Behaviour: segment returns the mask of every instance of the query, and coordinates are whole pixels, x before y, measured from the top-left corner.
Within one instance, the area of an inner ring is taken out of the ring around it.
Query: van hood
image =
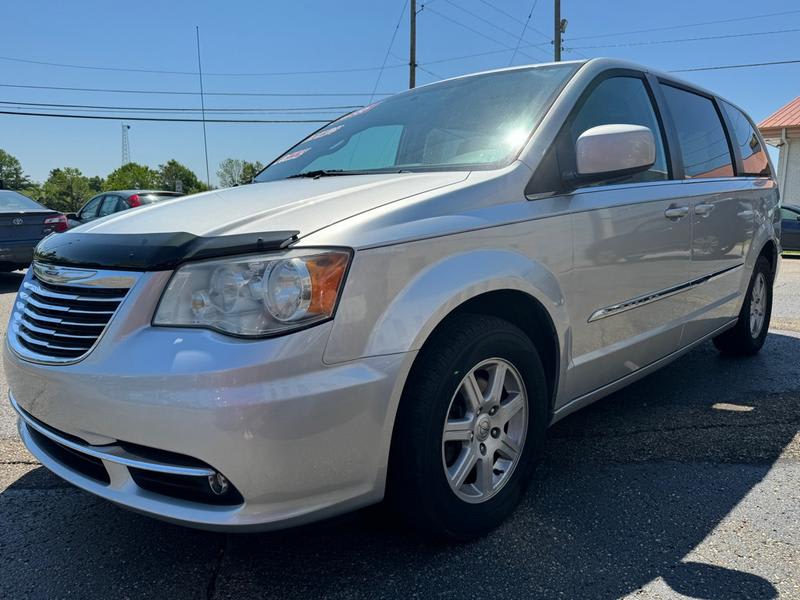
[[[183,232],[196,236],[213,237],[279,231],[295,231],[302,237],[336,223],[386,204],[463,181],[468,177],[469,172],[439,172],[435,173],[401,173],[321,177],[317,179],[301,178],[253,184],[182,197],[118,213],[71,230],[83,234],[155,234]]]

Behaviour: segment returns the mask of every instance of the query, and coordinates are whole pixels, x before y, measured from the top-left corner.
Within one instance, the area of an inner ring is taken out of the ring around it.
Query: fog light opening
[[[215,473],[208,476],[208,481],[211,492],[218,496],[222,496],[228,492],[230,486],[228,480],[224,476],[219,473]]]

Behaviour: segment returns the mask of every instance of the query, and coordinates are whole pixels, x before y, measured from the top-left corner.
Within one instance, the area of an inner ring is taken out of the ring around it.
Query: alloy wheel
[[[442,433],[442,457],[445,473],[450,487],[459,498],[470,503],[483,503],[500,491],[508,481],[520,460],[526,437],[528,422],[528,399],[521,375],[512,364],[502,358],[492,358],[482,362],[469,371],[460,383],[450,402]]]
[[[764,324],[766,307],[767,293],[766,279],[763,273],[759,272],[756,277],[751,291],[750,306],[750,333],[753,338],[757,338],[761,333]]]

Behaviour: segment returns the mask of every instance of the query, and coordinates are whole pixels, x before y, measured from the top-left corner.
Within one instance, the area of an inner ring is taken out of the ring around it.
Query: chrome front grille
[[[40,362],[74,362],[84,357],[95,345],[137,279],[138,274],[63,268],[46,265],[35,264],[24,281],[18,295],[12,318],[12,330],[9,334],[12,348],[24,358]]]

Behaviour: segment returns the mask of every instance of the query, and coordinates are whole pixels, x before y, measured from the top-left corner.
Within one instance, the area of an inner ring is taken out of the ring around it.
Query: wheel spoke
[[[512,461],[516,460],[519,453],[519,445],[507,435],[502,435],[499,440],[498,451],[503,457]]]
[[[497,416],[498,421],[504,425],[510,421],[524,406],[525,401],[523,395],[518,392],[509,397],[505,403],[500,406]]]
[[[484,456],[477,462],[477,476],[475,484],[478,489],[484,494],[491,493],[493,486],[493,458],[489,456]]]
[[[448,475],[454,488],[459,490],[468,476],[475,465],[477,454],[473,446],[469,446],[461,455],[455,463],[448,470]]]
[[[443,441],[469,441],[474,428],[474,420],[471,416],[466,418],[456,419],[450,419],[446,422],[443,437]]]
[[[507,366],[503,363],[497,363],[493,370],[485,396],[485,402],[492,404],[499,404],[502,398],[502,393],[504,388],[507,372]]]
[[[481,409],[483,402],[483,396],[474,373],[472,371],[465,379],[461,388],[468,406],[472,409],[473,413],[477,413]]]

